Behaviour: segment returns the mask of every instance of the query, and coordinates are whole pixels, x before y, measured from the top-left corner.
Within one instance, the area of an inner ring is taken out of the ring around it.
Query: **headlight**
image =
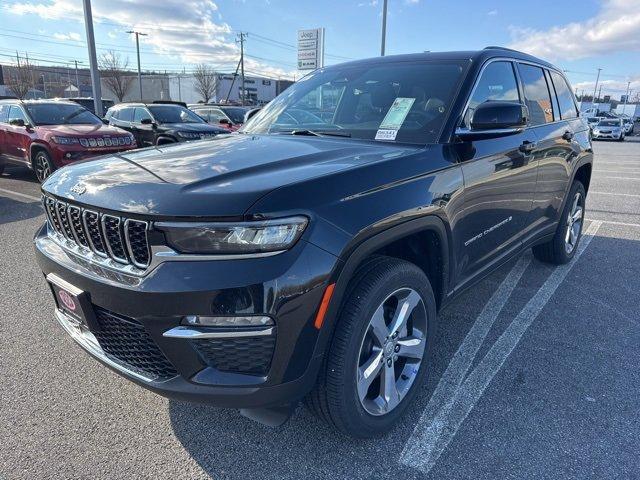
[[[293,246],[300,237],[308,222],[306,217],[297,216],[286,218],[259,222],[227,223],[163,222],[155,223],[156,227],[164,232],[170,246],[181,253],[208,254],[246,254],[272,252],[285,250]]]
[[[178,134],[179,137],[190,139],[198,139],[200,138],[200,134],[195,132],[188,132],[180,131],[176,133]]]
[[[79,142],[78,138],[74,137],[58,136],[52,136],[51,139],[56,143],[62,145],[69,145],[78,144]]]

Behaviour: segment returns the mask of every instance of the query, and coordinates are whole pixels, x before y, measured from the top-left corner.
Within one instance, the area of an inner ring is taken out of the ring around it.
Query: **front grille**
[[[94,307],[97,320],[101,330],[93,333],[105,354],[113,360],[133,371],[156,380],[165,380],[179,375],[175,368],[161,351],[141,324],[134,319],[121,316],[100,308]]]
[[[67,241],[87,249],[104,258],[110,258],[123,265],[132,265],[143,270],[149,266],[151,257],[148,241],[148,223],[144,221],[120,217],[87,209],[60,201],[48,196],[43,196],[43,203],[50,227],[60,236],[64,236]]]
[[[206,364],[221,371],[253,375],[266,375],[269,369],[275,345],[276,336],[259,336],[257,337],[200,339],[190,341],[192,345]]]

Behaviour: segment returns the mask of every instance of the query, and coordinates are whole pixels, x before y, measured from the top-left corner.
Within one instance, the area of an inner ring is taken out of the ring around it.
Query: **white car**
[[[612,139],[620,141],[624,141],[625,135],[625,130],[623,120],[620,118],[604,118],[592,129],[592,139]]]

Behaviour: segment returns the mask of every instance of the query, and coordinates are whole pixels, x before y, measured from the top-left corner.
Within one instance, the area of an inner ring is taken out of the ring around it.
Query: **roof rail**
[[[519,53],[524,53],[517,50],[505,47],[499,46],[488,46],[484,47],[484,50],[493,49],[509,51]]]

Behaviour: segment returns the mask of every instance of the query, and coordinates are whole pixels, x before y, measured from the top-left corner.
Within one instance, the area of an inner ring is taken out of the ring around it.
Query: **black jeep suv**
[[[244,414],[267,423],[282,423],[300,399],[337,429],[357,437],[375,436],[389,429],[407,407],[429,373],[437,311],[474,282],[530,246],[540,260],[558,264],[570,261],[580,240],[593,159],[588,126],[579,115],[570,86],[559,69],[534,57],[492,46],[479,52],[425,53],[362,60],[320,69],[285,91],[248,122],[239,134],[198,142],[118,154],[64,168],[52,175],[41,188],[48,221],[34,237],[38,260],[55,297],[57,321],[86,351],[125,377],[164,396],[240,409]],[[309,112],[307,123],[291,125],[289,111]]]
[[[156,103],[152,104],[134,103],[122,103],[112,107],[105,113],[105,118],[111,125],[116,126],[128,131],[134,135],[138,146],[142,147],[167,144],[193,140],[208,139],[220,134],[228,134],[231,130],[210,125],[202,118],[182,105],[170,103]]]

